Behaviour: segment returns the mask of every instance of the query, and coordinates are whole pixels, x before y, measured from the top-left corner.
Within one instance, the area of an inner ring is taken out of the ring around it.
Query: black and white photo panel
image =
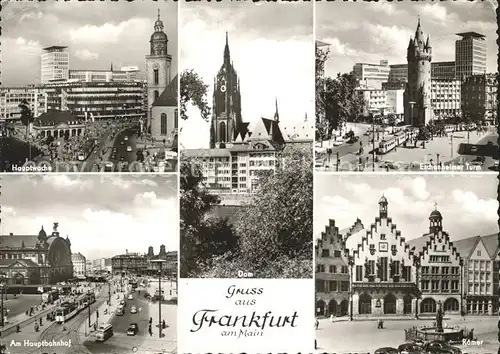
[[[315,316],[306,301],[313,293],[313,183],[314,69],[313,4],[305,2],[295,3],[262,3],[240,2],[201,3],[188,2],[180,4],[180,55],[181,117],[179,141],[180,147],[180,290],[185,296],[180,304],[183,315],[179,320],[180,352],[229,352],[245,350],[252,352],[309,350],[314,336],[312,325]],[[295,301],[283,301],[293,291]]]
[[[0,172],[176,172],[178,168],[178,17],[178,3],[164,0],[125,2],[108,1],[90,2],[67,1],[21,2],[5,2],[2,6],[2,71],[0,93]]]
[[[397,174],[379,175],[361,174],[346,176],[319,173],[315,181],[315,239],[316,244],[315,275],[316,349],[321,352],[344,353],[425,353],[442,352],[487,354],[498,350],[497,328],[499,304],[498,299],[498,225],[497,176],[487,173],[455,174]]]
[[[1,190],[0,281],[2,317],[0,323],[0,343],[4,353],[96,353],[144,353],[175,352],[177,345],[177,279],[179,242],[178,231],[178,178],[174,175],[86,175],[66,174],[27,175],[5,174],[0,179]]]
[[[451,2],[431,3],[415,1],[365,3],[349,1],[345,2],[317,2],[315,8],[316,50],[316,170],[326,171],[405,172],[465,172],[498,171],[497,94],[497,19],[493,2]]]

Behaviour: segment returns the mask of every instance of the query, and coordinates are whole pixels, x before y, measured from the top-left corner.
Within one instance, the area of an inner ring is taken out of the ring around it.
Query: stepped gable
[[[354,234],[355,234],[364,229],[364,226],[362,222],[359,218],[357,218],[353,225],[350,227],[346,229],[343,229],[344,232],[342,232],[343,237],[345,240],[347,239]]]
[[[335,250],[341,250],[343,257],[348,258],[349,256],[349,250],[347,249],[345,241],[338,229],[335,225],[335,220],[331,219],[330,218],[329,223],[325,228],[325,231],[321,233],[321,238],[317,240],[315,247],[316,256],[320,258],[321,250],[327,248],[332,245]]]
[[[439,231],[438,233],[429,235],[421,249],[418,253],[420,257],[424,257],[428,255],[430,250],[432,250],[436,247],[440,247],[441,245],[443,251],[447,251],[447,250],[451,251],[451,255],[455,257],[456,260],[459,260],[461,258],[461,254],[450,240],[449,234],[447,232]]]

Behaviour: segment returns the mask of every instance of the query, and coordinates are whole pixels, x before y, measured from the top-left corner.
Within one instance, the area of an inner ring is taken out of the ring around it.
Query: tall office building
[[[486,44],[484,35],[474,32],[457,33],[457,35],[463,37],[455,42],[455,65],[456,77],[460,79],[466,78],[472,75],[485,74],[486,72]]]
[[[354,74],[361,84],[363,84],[369,87],[380,89],[382,82],[387,82],[389,78],[390,68],[387,60],[381,60],[379,64],[357,63],[353,66],[353,70]]]
[[[41,83],[44,84],[55,81],[60,80],[67,80],[69,77],[69,53],[64,50],[68,47],[62,46],[52,46],[50,47],[44,48],[41,57]]]

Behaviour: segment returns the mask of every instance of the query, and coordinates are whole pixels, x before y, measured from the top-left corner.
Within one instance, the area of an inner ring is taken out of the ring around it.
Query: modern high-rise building
[[[41,56],[41,83],[44,84],[55,81],[62,80],[67,80],[69,77],[69,53],[64,50],[68,47],[62,46],[51,46],[43,49],[43,52]]]
[[[445,62],[431,62],[431,78],[434,79],[440,80],[442,79],[447,80],[456,79],[455,65],[455,61],[449,61]],[[390,70],[389,75],[388,82],[407,82],[408,74],[408,64],[397,64],[395,65],[390,65]]]
[[[382,82],[387,82],[389,78],[390,67],[387,60],[381,60],[379,64],[357,63],[353,66],[353,70],[354,74],[361,84],[371,87],[379,89],[381,86]]]
[[[431,100],[434,119],[446,119],[460,117],[461,115],[461,81],[458,79],[431,79]]]
[[[457,33],[457,35],[463,37],[455,42],[455,67],[457,78],[462,79],[466,78],[472,75],[482,74],[486,74],[486,44],[484,35],[474,32]]]
[[[74,80],[86,82],[127,82],[139,80],[140,70],[135,71],[123,70],[115,71],[111,66],[111,70],[69,70],[69,79]]]
[[[20,120],[21,116],[21,110],[19,106],[23,101],[27,102],[30,109],[34,116],[37,117],[46,111],[46,93],[44,89],[33,87],[2,87],[0,90],[0,121],[5,120]]]
[[[429,35],[425,40],[419,18],[415,37],[410,39],[407,51],[408,69],[408,80],[405,95],[405,123],[416,127],[425,126],[432,118],[431,93],[431,71],[432,49],[429,39]]]

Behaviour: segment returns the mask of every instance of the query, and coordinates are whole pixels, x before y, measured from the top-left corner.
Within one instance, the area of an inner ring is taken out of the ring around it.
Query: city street
[[[485,133],[479,133],[475,131],[468,131],[454,132],[452,136],[436,137],[425,143],[425,149],[421,146],[421,142],[417,142],[417,148],[412,145],[406,147],[400,146],[386,154],[377,156],[379,161],[375,163],[375,171],[381,171],[386,170],[385,165],[392,166],[388,171],[401,170],[420,171],[420,164],[433,162],[435,165],[438,160],[446,165],[451,163],[462,165],[469,164],[474,171],[479,170],[487,171],[496,164],[493,158],[487,156],[483,166],[472,166],[472,162],[478,156],[470,155],[458,155],[458,148],[461,143],[482,144],[492,143],[497,144],[498,134],[492,129]],[[344,142],[340,146],[336,146],[331,142],[324,142],[321,151],[331,146],[332,152],[330,157],[324,153],[316,153],[316,167],[323,165],[325,170],[336,170],[337,151],[340,161],[339,171],[355,170],[358,166],[360,159],[365,163],[365,169],[372,170],[373,162],[372,149],[373,145],[370,141],[374,135],[364,135],[372,125],[359,123],[347,123],[347,130],[351,130],[360,138],[358,142],[351,144]],[[375,147],[379,143],[384,134],[375,134]],[[364,148],[363,154],[359,155],[360,145]]]
[[[40,305],[41,303],[41,295],[24,295],[26,294],[19,295],[19,294],[15,297],[11,294],[7,295],[7,301],[4,297],[4,308],[7,308],[9,310],[8,317],[9,323],[17,316],[25,313],[30,307]]]
[[[384,321],[384,329],[377,329],[377,321],[348,321],[332,322],[328,319],[321,319],[319,327],[316,331],[317,349],[322,352],[345,353],[372,353],[377,349],[383,347],[397,347],[405,342],[404,333],[404,329],[415,326],[432,325],[433,319],[427,320],[402,320]],[[477,339],[484,341],[481,346],[466,347],[461,345],[457,345],[465,353],[484,354],[497,352],[498,348],[497,333],[497,318],[493,316],[486,316],[482,317],[466,317],[465,321],[461,320],[459,316],[443,321],[450,326],[456,326],[465,327],[469,329],[474,329],[474,334]]]
[[[144,297],[146,291],[153,295],[155,288],[148,284],[145,288],[137,287],[136,292],[132,293],[133,300],[127,300],[128,292],[125,296],[126,305],[124,315],[120,316],[113,314],[110,318],[110,322],[113,327],[113,336],[103,343],[99,343],[90,338],[84,341],[85,346],[89,352],[98,354],[111,353],[129,353],[135,347],[139,353],[148,353],[152,352],[165,353],[174,353],[177,347],[177,334],[176,330],[177,326],[177,305],[161,304],[162,321],[165,320],[167,327],[162,330],[163,337],[159,339],[159,332],[158,328],[159,320],[159,307],[158,302],[153,302]],[[127,336],[126,331],[131,323],[137,323],[140,331],[134,336]],[[152,336],[148,332],[148,323],[150,316],[152,319]],[[138,312],[135,314],[130,313],[131,306],[136,306]],[[116,307],[116,295],[112,300],[112,312]],[[168,295],[168,286],[162,287]],[[104,313],[101,309],[99,313]]]

